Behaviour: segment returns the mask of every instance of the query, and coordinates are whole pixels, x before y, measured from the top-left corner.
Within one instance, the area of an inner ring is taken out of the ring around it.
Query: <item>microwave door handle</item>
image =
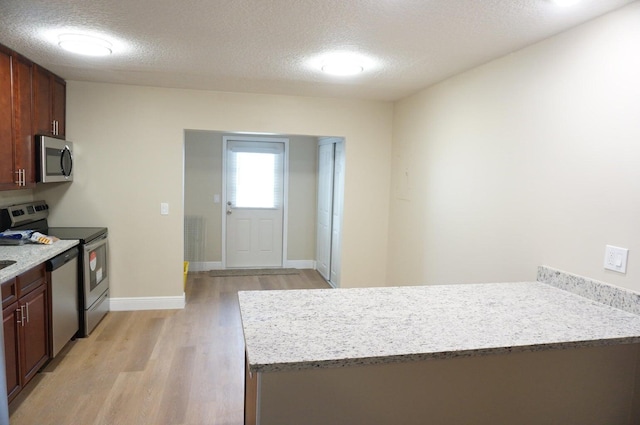
[[[73,158],[71,154],[71,152],[68,146],[66,146],[62,149],[60,157],[60,165],[61,171],[63,176],[68,177],[71,175],[73,167]],[[69,169],[67,170],[65,166],[65,157],[68,156],[69,162]]]

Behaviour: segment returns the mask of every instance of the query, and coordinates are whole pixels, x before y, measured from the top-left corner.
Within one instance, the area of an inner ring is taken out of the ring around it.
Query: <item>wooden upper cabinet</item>
[[[32,62],[18,54],[0,45],[0,190],[34,187],[35,183],[34,143],[32,126],[33,120],[32,95]]]
[[[66,130],[66,82],[51,72],[33,63],[28,59],[0,44],[0,190],[32,188],[36,185],[36,157],[35,134],[41,134],[64,139]]]
[[[0,189],[14,188],[15,184],[13,145],[13,116],[12,97],[11,52],[0,45]]]
[[[57,135],[62,138],[65,138],[66,132],[66,82],[62,79],[60,77],[54,76],[52,84],[52,118],[57,124]]]
[[[36,178],[35,165],[35,143],[33,129],[33,106],[32,77],[33,63],[27,59],[15,53],[12,57],[13,83],[14,120],[15,168],[23,171],[23,183],[22,187],[34,187]]]
[[[45,69],[34,64],[33,71],[34,109],[34,134],[39,135],[47,135],[64,139],[65,135],[65,127],[66,85],[65,81]]]
[[[53,123],[51,109],[52,96],[51,81],[51,73],[35,65],[33,73],[34,107],[34,134],[53,135]]]

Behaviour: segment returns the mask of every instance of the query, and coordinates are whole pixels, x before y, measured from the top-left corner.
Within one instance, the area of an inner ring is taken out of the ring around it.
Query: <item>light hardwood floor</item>
[[[184,310],[117,312],[110,312],[89,337],[71,342],[55,360],[48,364],[10,406],[10,425],[145,425],[242,425],[243,414],[244,345],[236,294],[238,290],[301,289],[329,287],[314,270],[303,270],[296,275],[225,277],[210,277],[207,272],[189,274],[186,289],[186,306]]]

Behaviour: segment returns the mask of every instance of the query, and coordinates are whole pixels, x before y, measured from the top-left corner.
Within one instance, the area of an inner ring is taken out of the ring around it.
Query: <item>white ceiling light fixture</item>
[[[312,66],[327,74],[342,77],[354,76],[364,72],[368,67],[371,61],[361,55],[348,52],[330,52],[318,57],[312,61]]]
[[[352,59],[346,58],[334,58],[324,63],[321,67],[321,70],[326,73],[333,75],[340,76],[351,76],[356,75],[364,71],[364,67],[358,62]]]
[[[579,0],[552,0],[553,3],[558,6],[563,7],[567,7],[575,5],[581,1]]]
[[[78,54],[89,56],[107,56],[112,54],[112,46],[110,42],[96,37],[83,34],[74,34],[69,33],[65,34],[58,35],[58,45],[65,50]]]

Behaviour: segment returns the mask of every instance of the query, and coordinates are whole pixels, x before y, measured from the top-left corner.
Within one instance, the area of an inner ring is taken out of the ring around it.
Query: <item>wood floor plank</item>
[[[316,271],[304,270],[295,275],[211,277],[206,273],[189,273],[186,287],[186,307],[182,310],[110,312],[89,337],[73,341],[33,379],[36,385],[30,385],[10,404],[10,424],[16,425],[241,425],[243,420],[244,346],[237,296],[239,290],[299,289],[324,288],[329,287]]]
[[[165,385],[162,400],[154,423],[160,425],[168,425],[183,424],[186,416],[187,409],[190,399],[190,386],[193,375],[196,372],[194,367],[196,351],[195,347],[182,347],[174,352],[173,358],[171,364],[171,369],[167,382],[170,385]]]
[[[145,320],[139,328],[135,341],[136,346],[131,349],[137,354],[134,356],[130,356],[124,370],[125,372],[142,371],[144,370],[157,342],[161,330],[166,319],[160,318],[150,318]]]

